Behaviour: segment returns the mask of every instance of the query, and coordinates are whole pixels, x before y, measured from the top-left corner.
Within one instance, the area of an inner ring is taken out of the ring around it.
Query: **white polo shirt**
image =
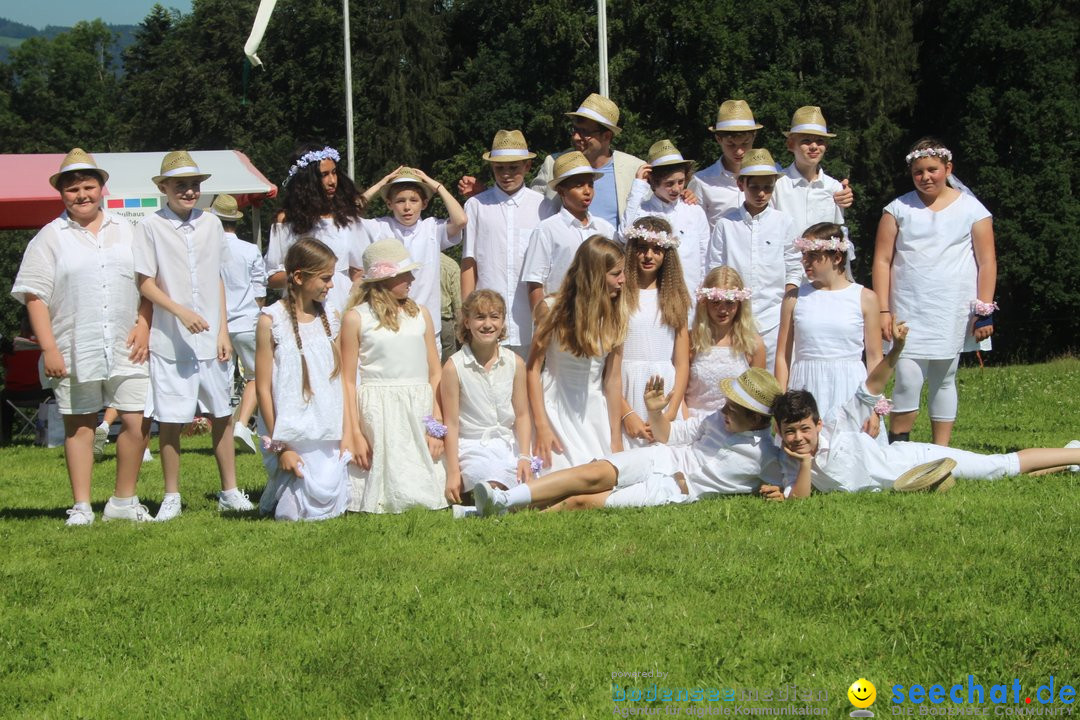
[[[737,185],[737,175],[725,169],[721,158],[712,165],[694,174],[689,183],[689,188],[695,193],[706,215],[710,228],[714,227],[719,218],[728,212],[742,206],[744,198]]]
[[[477,281],[476,289],[491,289],[501,294],[508,305],[506,344],[515,347],[526,346],[531,342],[532,322],[527,287],[521,280],[522,268],[531,235],[540,222],[552,212],[542,194],[523,186],[511,196],[496,185],[466,201],[464,208],[468,220],[465,231],[462,259],[471,258],[476,262]]]
[[[664,201],[653,194],[646,180],[635,179],[627,203],[626,217],[623,224],[622,233],[626,232],[637,218],[648,215],[661,217],[669,222],[679,240],[678,253],[688,291],[692,299],[703,280],[706,255],[711,233],[704,210],[699,205],[688,205],[680,199],[673,203]]]
[[[217,341],[222,319],[222,289],[221,268],[225,244],[222,225],[215,215],[194,208],[187,220],[182,220],[167,206],[144,218],[136,227],[134,249],[135,272],[154,279],[158,286],[173,301],[199,314],[209,325],[209,330],[194,334],[188,332],[176,316],[155,304],[150,339],[150,349],[153,354],[170,361],[211,360],[217,358]]]
[[[614,239],[616,231],[611,223],[590,214],[585,223],[580,222],[564,207],[556,214],[542,221],[531,236],[522,271],[522,281],[543,284],[545,295],[558,292],[579,246],[590,236],[599,234],[609,239]]]
[[[779,485],[782,481],[779,450],[773,443],[769,428],[733,433],[726,429],[721,412],[717,411],[705,417],[671,422],[668,444],[674,453],[684,455],[683,462],[687,470],[686,475],[692,500],[721,495],[753,492],[762,482]]]
[[[221,276],[225,286],[228,329],[229,333],[253,332],[258,319],[259,307],[256,301],[266,296],[267,277],[265,264],[256,246],[240,239],[234,233],[225,232],[226,250],[221,270]]]
[[[818,177],[813,181],[807,181],[793,163],[784,170],[782,175],[777,179],[771,205],[791,216],[795,224],[796,232],[801,234],[812,225],[823,222],[843,224],[843,211],[836,205],[833,195],[843,189],[840,182],[824,173],[819,167]]]

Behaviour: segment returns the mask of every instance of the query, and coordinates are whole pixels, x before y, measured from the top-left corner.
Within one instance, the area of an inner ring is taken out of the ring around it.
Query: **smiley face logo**
[[[848,688],[848,698],[852,705],[860,709],[865,709],[872,705],[876,699],[876,689],[874,685],[864,678],[859,678]]]

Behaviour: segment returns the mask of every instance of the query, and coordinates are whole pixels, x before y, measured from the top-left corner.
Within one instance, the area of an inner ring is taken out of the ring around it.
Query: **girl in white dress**
[[[532,477],[532,458],[527,453],[531,446],[532,430],[525,379],[525,363],[518,355],[500,343],[506,336],[506,302],[498,292],[486,289],[472,292],[464,301],[457,334],[463,346],[443,365],[440,392],[447,431],[445,442],[447,472],[445,496],[450,503],[461,504],[464,493],[470,493],[476,483],[485,482],[500,489],[507,489]]]
[[[444,508],[445,471],[441,459],[446,426],[442,424],[441,408],[435,401],[441,373],[433,323],[427,310],[408,297],[414,270],[418,267],[400,242],[391,238],[375,242],[363,252],[363,281],[354,291],[342,324],[342,357],[346,404],[346,420],[358,466],[350,467],[353,490],[349,510],[373,513],[398,513],[413,507]]]
[[[354,278],[358,275],[364,246],[361,214],[362,204],[360,196],[350,178],[338,172],[339,154],[334,148],[305,143],[294,154],[288,176],[283,184],[283,207],[270,231],[266,260],[269,288],[285,288],[287,280],[284,265],[284,257],[290,246],[303,236],[315,237],[328,246],[336,256],[334,284],[328,295],[327,308],[339,321],[347,303]]]
[[[559,292],[538,304],[535,313],[536,328],[527,365],[527,390],[535,428],[534,448],[545,468],[557,470],[581,464],[623,449],[620,418],[622,345],[627,331],[626,311],[621,292],[625,279],[623,251],[615,242],[594,234],[578,248]]]
[[[329,247],[315,239],[303,239],[292,245],[285,256],[288,289],[281,300],[262,309],[256,328],[256,391],[260,409],[268,434],[263,439],[269,481],[259,503],[262,514],[274,513],[278,520],[323,520],[344,514],[349,496],[347,465],[352,456],[343,440],[343,395],[337,339],[338,323],[323,306],[333,284],[335,256]]]
[[[906,158],[916,190],[893,200],[885,209],[878,226],[873,267],[873,285],[881,307],[882,338],[891,340],[895,324],[906,320],[910,329],[905,349],[897,366],[889,440],[907,440],[917,415],[923,381],[927,382],[933,443],[948,446],[957,410],[956,370],[959,352],[978,349],[976,344],[992,336],[997,265],[991,214],[974,196],[949,185],[953,154],[938,141],[927,138],[916,143]]]
[[[692,354],[689,381],[685,401],[689,417],[698,418],[707,416],[723,407],[726,398],[719,388],[723,379],[738,377],[750,367],[765,368],[766,352],[764,341],[756,331],[750,301],[752,290],[746,287],[739,273],[729,266],[720,266],[707,273],[702,287],[696,291],[697,302],[691,332]]]
[[[668,407],[663,411],[669,422],[675,419],[682,405],[689,377],[689,334],[687,321],[690,303],[678,252],[679,242],[667,220],[652,215],[637,218],[626,232],[626,283],[623,290],[628,313],[628,332],[623,346],[622,369],[622,400],[620,414],[625,446],[640,447],[652,442],[653,438],[647,422],[648,414],[643,398],[645,387],[651,377],[660,375],[671,392]]]
[[[821,417],[827,420],[833,411],[851,399],[865,379],[869,368],[875,367],[882,358],[878,302],[874,292],[852,281],[850,270],[853,246],[840,224],[818,223],[808,228],[794,244],[802,253],[802,263],[808,279],[801,287],[786,294],[782,306],[775,374],[783,389],[807,389],[815,397]],[[875,414],[871,434],[877,436],[877,418]]]

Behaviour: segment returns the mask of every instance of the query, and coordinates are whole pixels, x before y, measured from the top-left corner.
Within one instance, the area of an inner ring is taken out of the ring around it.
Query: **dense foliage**
[[[848,217],[860,247],[857,271],[866,282],[880,207],[911,188],[902,159],[909,143],[925,133],[941,137],[956,153],[956,172],[994,212],[999,262],[997,358],[1042,358],[1075,348],[1080,325],[1080,285],[1069,277],[1080,261],[1080,242],[1071,231],[1080,221],[1072,180],[1080,143],[1080,99],[1076,96],[1078,15],[1074,4],[1039,0],[917,2],[913,0],[771,0],[754,8],[729,0],[610,2],[608,20],[611,94],[624,110],[619,148],[640,154],[665,135],[703,167],[716,159],[719,150],[706,129],[723,98],[746,98],[765,127],[758,141],[786,163],[782,132],[797,105],[820,104],[837,137],[824,163],[832,176],[850,178],[858,198]],[[155,7],[142,23],[117,78],[107,47],[116,40],[102,23],[82,23],[51,40],[27,39],[0,67],[0,152],[65,151],[77,143],[92,151],[236,148],[245,151],[272,180],[284,176],[287,154],[298,141],[315,140],[345,146],[341,0],[280,0],[259,53],[266,66],[246,72],[241,51],[259,0],[196,0],[188,16]],[[521,127],[532,145],[548,153],[566,146],[564,113],[597,87],[596,6],[587,0],[375,0],[351,5],[358,186],[368,184],[399,163],[419,164],[449,182],[463,172],[482,173],[479,156],[497,128]]]

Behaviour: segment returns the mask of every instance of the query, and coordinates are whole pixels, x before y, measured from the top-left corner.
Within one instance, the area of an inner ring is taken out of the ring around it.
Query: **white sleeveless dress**
[[[278,301],[260,311],[272,319],[271,333],[275,344],[272,388],[275,416],[273,440],[282,442],[301,456],[303,478],[279,469],[277,454],[265,453],[264,458],[269,480],[260,500],[260,510],[264,515],[274,511],[278,520],[322,520],[344,514],[349,499],[348,464],[351,456],[339,452],[343,423],[343,401],[340,375],[331,378],[334,365],[332,339],[328,338],[321,318],[299,324],[295,333],[284,301]],[[296,331],[300,336],[307,365],[311,395],[306,402],[303,395],[301,354],[296,342]],[[339,326],[333,317],[328,317],[332,335],[337,337]]]
[[[354,490],[348,507],[352,511],[375,513],[398,513],[414,507],[437,509],[448,506],[444,497],[445,473],[443,464],[432,460],[426,441],[427,436],[423,418],[432,413],[433,399],[428,373],[424,318],[422,312],[411,318],[403,312],[399,314],[400,329],[394,332],[380,325],[369,304],[365,303],[351,309],[361,317],[361,338],[357,394],[364,433],[372,449],[372,467],[368,472],[352,464],[349,469]]]
[[[719,386],[721,380],[739,376],[749,368],[745,355],[729,347],[712,347],[703,352],[696,353],[691,362],[689,381],[685,401],[690,413],[691,418],[703,418],[722,408],[726,400]]]
[[[508,488],[517,484],[518,447],[514,433],[515,414],[512,402],[513,386],[516,368],[516,354],[504,345],[498,348],[499,355],[490,370],[485,370],[476,359],[470,346],[466,344],[450,358],[457,372],[459,384],[459,461],[464,491],[469,492],[477,482],[495,481]]]
[[[333,251],[337,259],[335,265],[334,285],[327,294],[327,306],[333,310],[339,322],[346,306],[352,285],[349,275],[349,267],[363,267],[362,254],[367,244],[363,235],[360,220],[353,221],[344,227],[338,227],[331,218],[320,218],[309,234],[324,243]],[[268,275],[284,270],[284,259],[288,250],[298,239],[287,222],[274,224],[271,228],[265,261]]]
[[[670,392],[674,388],[675,370],[672,360],[676,331],[663,323],[658,304],[658,289],[639,289],[638,310],[631,315],[628,322],[628,332],[623,348],[622,373],[622,384],[623,396],[636,414],[644,421],[649,421],[643,398],[645,386],[651,375],[661,375],[665,382],[665,392]],[[624,445],[626,449],[648,445],[648,441],[628,437],[624,432]]]
[[[835,410],[852,398],[866,377],[866,369],[862,359],[864,347],[864,326],[861,302],[862,285],[853,283],[843,290],[833,291],[817,289],[810,283],[804,283],[799,289],[793,317],[794,339],[788,389],[806,389],[814,395],[821,419],[826,419]]]

